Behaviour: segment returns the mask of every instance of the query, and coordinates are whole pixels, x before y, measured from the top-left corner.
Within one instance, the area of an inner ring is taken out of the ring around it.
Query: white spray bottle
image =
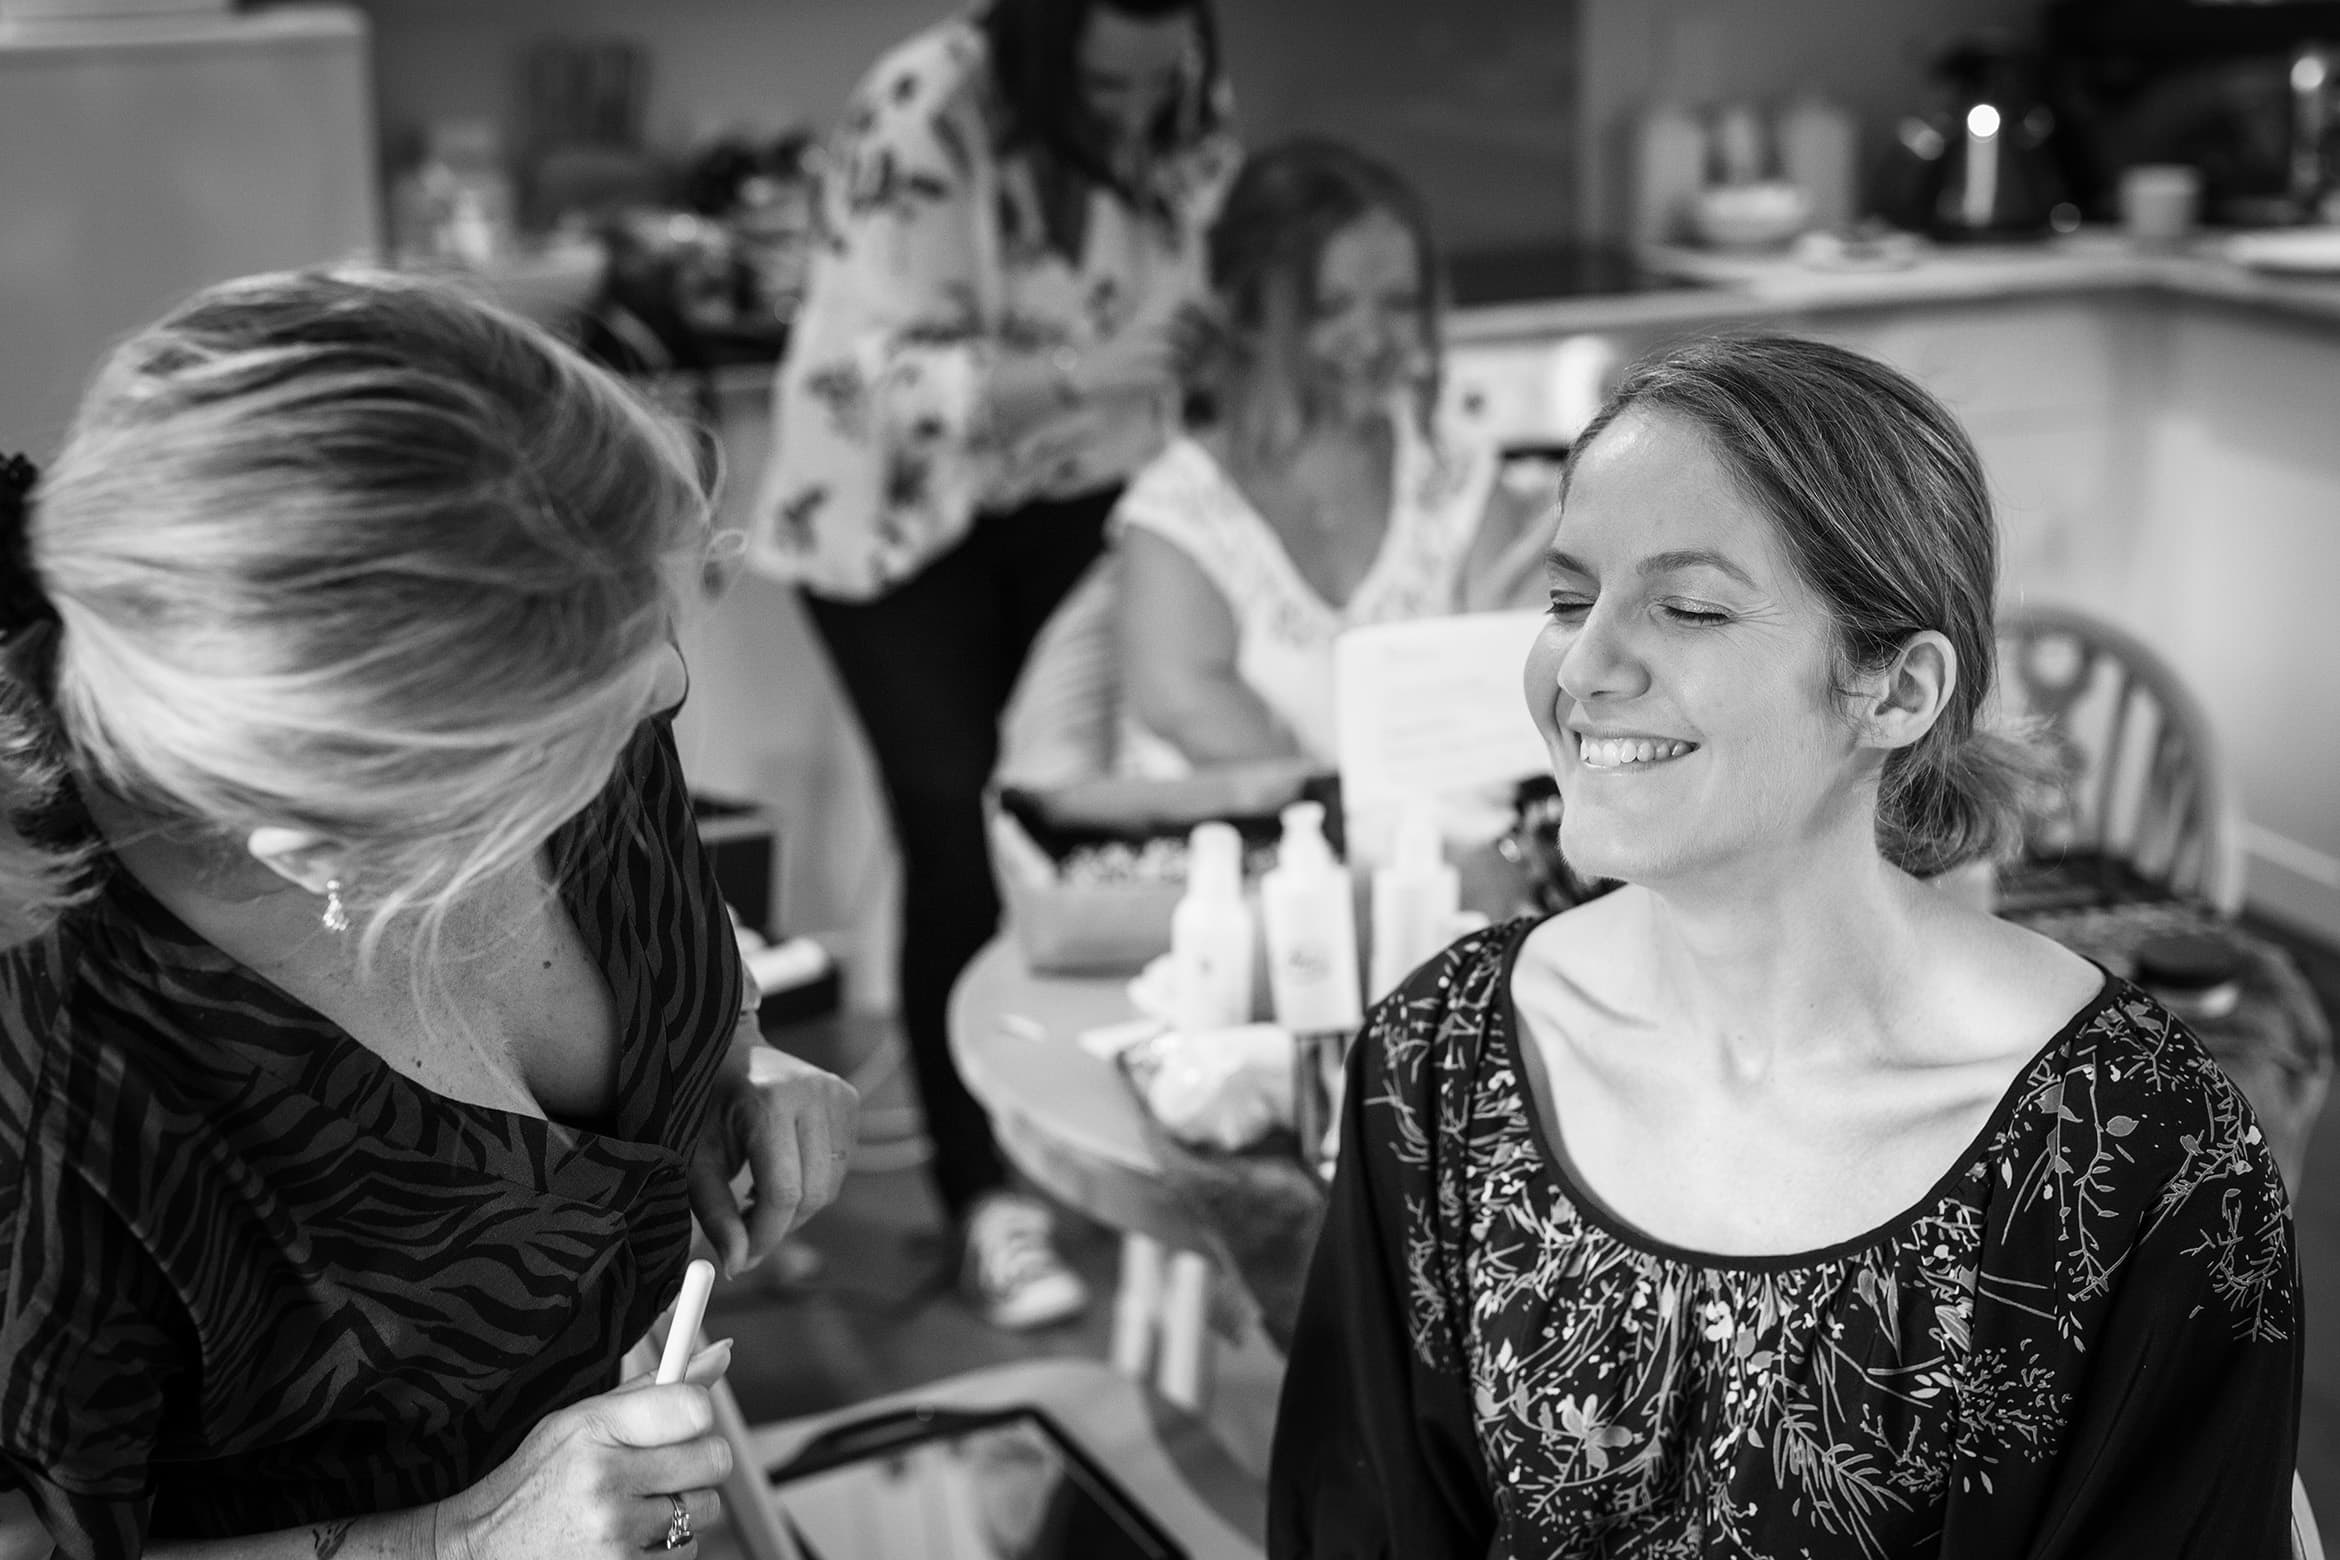
[[[1322,1156],[1330,1127],[1333,1099],[1348,1044],[1362,1024],[1354,898],[1349,873],[1333,855],[1323,832],[1324,809],[1320,803],[1303,801],[1285,807],[1277,865],[1262,877],[1261,898],[1274,1018],[1295,1041],[1295,1125],[1305,1162],[1313,1164]]]
[[[1198,824],[1190,833],[1186,891],[1172,914],[1171,967],[1173,974],[1174,1027],[1184,1034],[1230,1028],[1252,1021],[1254,924],[1252,912],[1243,895],[1241,837],[1234,827],[1221,821]]]

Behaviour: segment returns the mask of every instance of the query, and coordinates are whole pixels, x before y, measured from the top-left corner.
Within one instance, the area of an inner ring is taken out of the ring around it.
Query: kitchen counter
[[[1899,270],[1829,270],[1810,267],[1785,254],[1748,256],[1663,245],[1645,250],[1640,258],[1651,270],[1698,286],[1459,308],[1449,321],[1448,338],[1457,345],[1499,343],[1614,330],[1680,331],[1841,311],[2131,292],[2225,304],[2340,327],[2340,276],[2279,275],[2254,270],[2223,258],[2216,235],[2169,253],[2140,252],[2117,233],[2085,233],[2043,244],[1940,247]]]
[[[1896,270],[1819,269],[1784,254],[1743,255],[1666,245],[1641,250],[1638,263],[1662,282],[1589,290],[1582,265],[1547,298],[1458,304],[1448,316],[1446,339],[1456,347],[1495,346],[1606,332],[1664,336],[1738,324],[1791,322],[1799,317],[1918,306],[2127,294],[2221,304],[2318,325],[2340,327],[2340,273],[2314,276],[2263,272],[2229,261],[2219,251],[2225,235],[2207,235],[2176,251],[2141,252],[2116,232],[2090,232],[2041,244],[1945,246],[1927,251],[1914,263]],[[714,367],[710,374],[719,397],[768,396],[773,368],[760,361]],[[1510,291],[1530,291],[1521,267],[1503,279]]]

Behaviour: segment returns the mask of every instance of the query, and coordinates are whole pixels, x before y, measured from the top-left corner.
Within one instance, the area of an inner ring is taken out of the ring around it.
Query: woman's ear
[[[1905,641],[1890,663],[1862,683],[1860,711],[1863,745],[1887,749],[1909,748],[1926,735],[1948,707],[1959,677],[1957,654],[1947,637],[1938,631],[1924,629]]]
[[[307,830],[278,826],[263,826],[252,830],[247,840],[247,850],[254,859],[290,883],[314,895],[325,895],[330,884],[348,881],[348,850],[343,844]]]

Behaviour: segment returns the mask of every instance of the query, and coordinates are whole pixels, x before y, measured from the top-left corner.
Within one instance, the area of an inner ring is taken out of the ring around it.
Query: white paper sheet
[[[1544,618],[1533,611],[1454,616],[1364,627],[1344,633],[1335,648],[1335,700],[1343,805],[1351,824],[1351,854],[1375,855],[1369,836],[1409,795],[1429,798],[1452,820],[1507,803],[1517,781],[1547,771],[1548,755],[1529,715],[1523,688],[1523,663]]]

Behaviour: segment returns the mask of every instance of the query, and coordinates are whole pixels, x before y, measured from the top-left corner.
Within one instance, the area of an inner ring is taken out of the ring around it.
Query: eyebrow
[[[1693,548],[1672,550],[1650,555],[1639,562],[1636,572],[1645,577],[1696,568],[1710,568],[1735,580],[1750,589],[1758,588],[1753,578],[1725,555],[1712,549]],[[1549,568],[1591,577],[1594,572],[1573,556],[1554,547],[1545,555]]]

